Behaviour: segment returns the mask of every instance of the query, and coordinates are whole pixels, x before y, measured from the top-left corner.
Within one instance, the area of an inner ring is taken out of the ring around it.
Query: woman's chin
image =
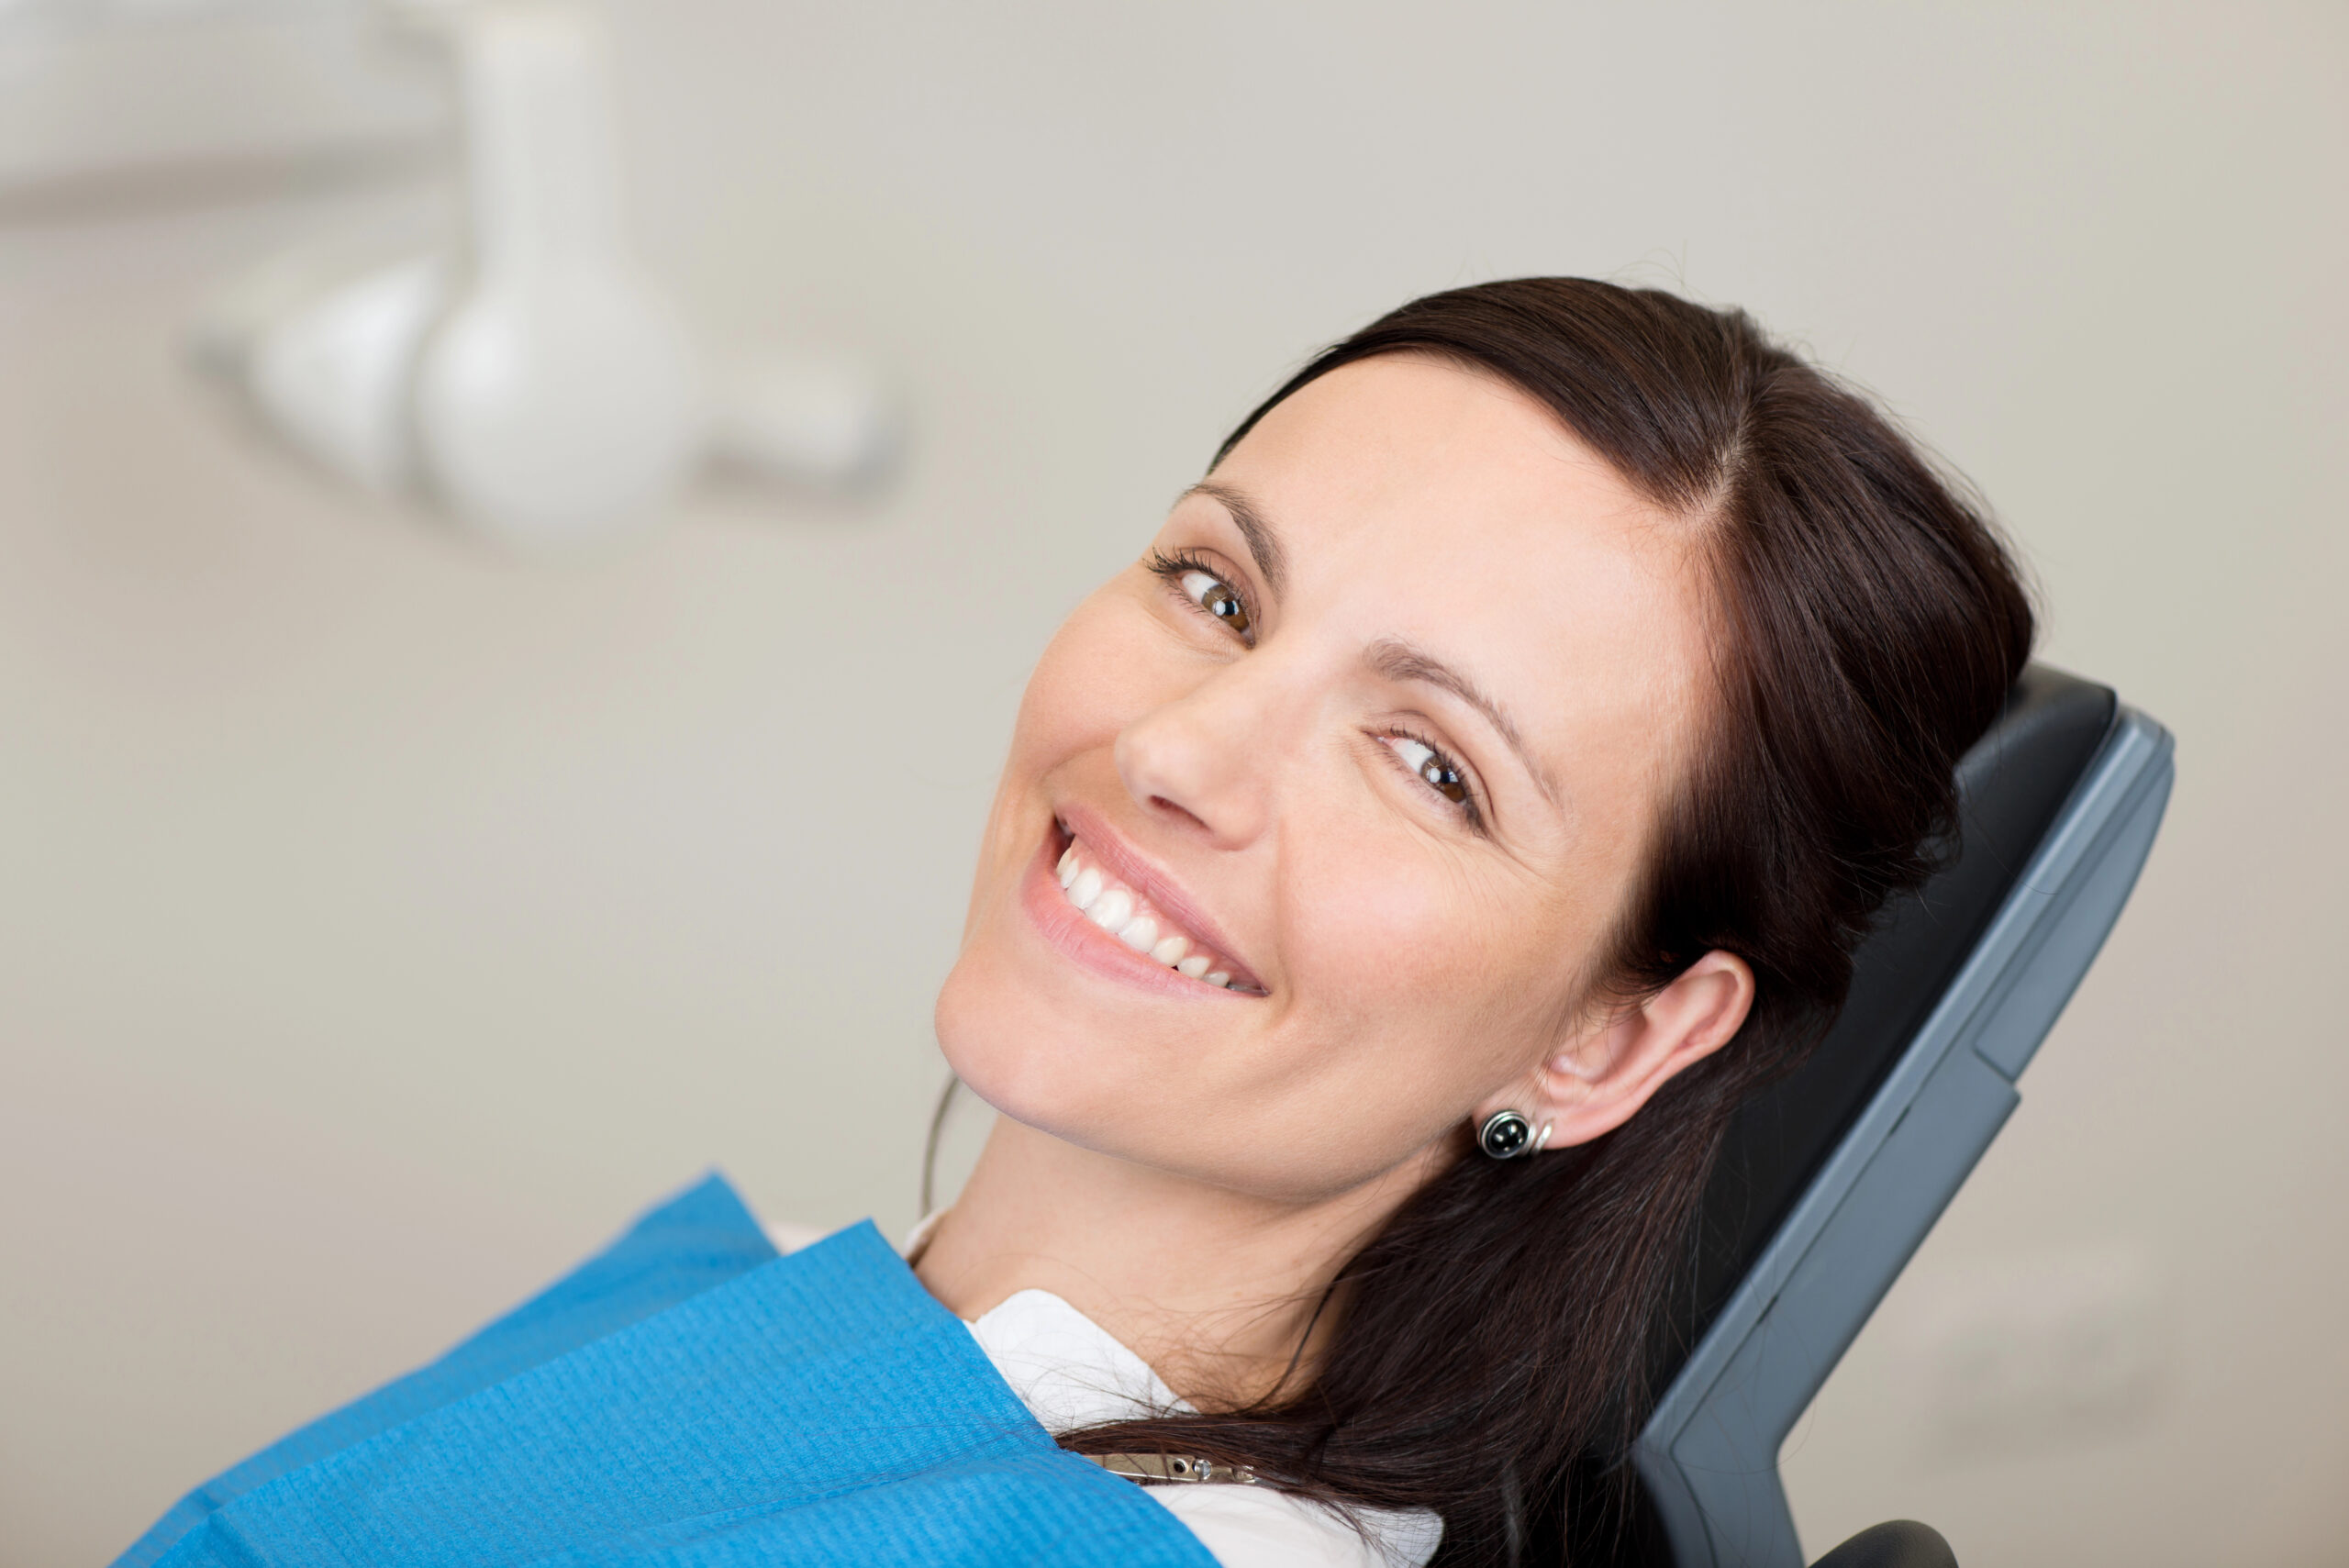
[[[1093,1074],[1080,1046],[1072,1046],[1066,1014],[1037,993],[1036,978],[980,936],[966,945],[940,991],[934,1016],[935,1031],[949,1065],[964,1086],[995,1109],[1030,1126],[1049,1127],[1062,1120],[1054,1102],[1070,1099]]]
[[[1150,1148],[1168,1106],[1181,1051],[1149,1025],[1163,1020],[1122,1017],[1130,1009],[1107,1005],[1100,995],[1072,995],[1068,978],[1036,974],[1033,951],[1006,952],[979,939],[968,943],[941,991],[934,1016],[937,1036],[949,1065],[971,1094],[1008,1118],[1082,1148],[1154,1164],[1168,1151]]]

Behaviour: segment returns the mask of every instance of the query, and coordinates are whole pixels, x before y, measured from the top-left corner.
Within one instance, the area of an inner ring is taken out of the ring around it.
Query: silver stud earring
[[[1531,1152],[1538,1147],[1530,1120],[1514,1109],[1504,1109],[1494,1114],[1482,1124],[1477,1136],[1478,1146],[1484,1154],[1495,1160],[1506,1160]]]

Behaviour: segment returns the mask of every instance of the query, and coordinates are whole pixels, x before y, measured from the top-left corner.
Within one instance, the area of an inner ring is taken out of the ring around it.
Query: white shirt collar
[[[983,1351],[1041,1425],[1054,1434],[1105,1422],[1194,1413],[1135,1352],[1056,1295],[1038,1288],[1019,1291],[968,1325]]]

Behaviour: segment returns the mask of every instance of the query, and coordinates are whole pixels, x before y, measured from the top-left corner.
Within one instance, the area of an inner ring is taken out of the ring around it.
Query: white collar
[[[1123,1343],[1057,1295],[1040,1288],[1019,1291],[966,1325],[1001,1376],[1044,1428],[1054,1434],[1108,1422],[1197,1412],[1195,1407],[1176,1396],[1151,1367]],[[918,1264],[946,1210],[939,1208],[922,1218],[900,1250],[908,1264]]]
[[[1005,1381],[1046,1429],[1055,1434],[1107,1422],[1194,1413],[1137,1354],[1057,1295],[1040,1289],[1024,1289],[966,1325]]]

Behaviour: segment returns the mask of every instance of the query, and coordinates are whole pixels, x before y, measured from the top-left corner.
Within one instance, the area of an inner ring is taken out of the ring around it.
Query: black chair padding
[[[1811,1568],[1957,1568],[1955,1557],[1943,1537],[1929,1527],[1911,1520],[1895,1520],[1874,1526],[1845,1541],[1814,1563]]]
[[[2025,671],[1994,725],[1956,769],[1961,798],[1960,841],[1955,854],[1920,892],[1890,903],[1857,952],[1852,989],[1837,1022],[1803,1066],[1756,1096],[1736,1116],[1702,1203],[1694,1273],[1674,1301],[1653,1389],[1660,1396],[1923,1022],[2008,895],[2117,720],[2117,698],[2111,690],[2035,663]]]

